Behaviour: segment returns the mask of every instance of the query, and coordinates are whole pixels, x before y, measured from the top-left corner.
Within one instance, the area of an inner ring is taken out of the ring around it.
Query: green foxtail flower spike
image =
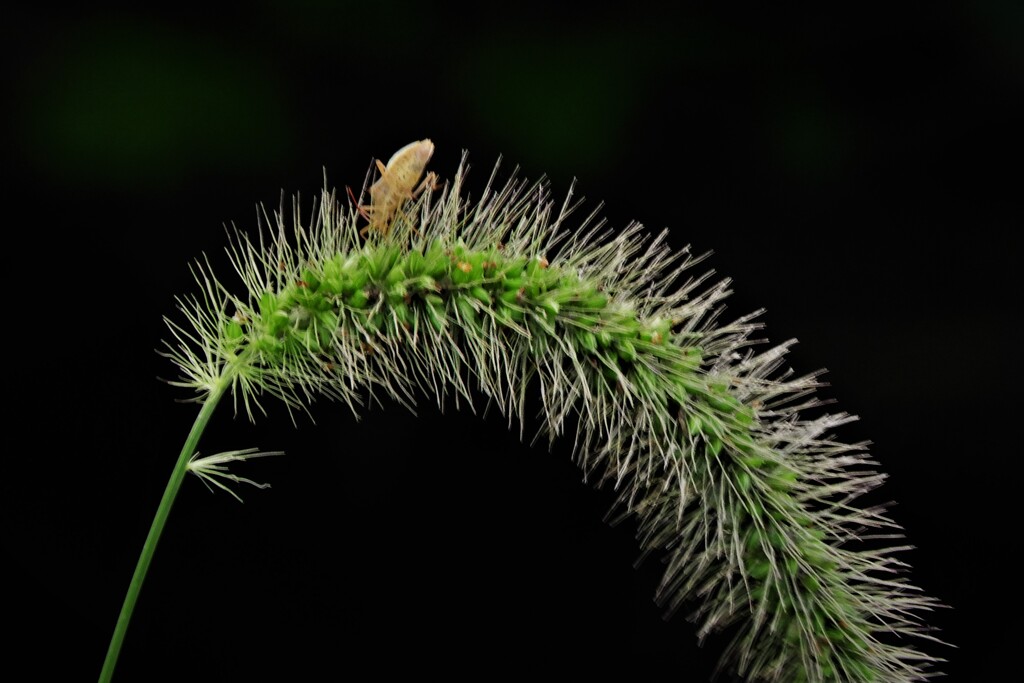
[[[466,199],[465,159],[448,183],[424,183],[404,201],[375,213],[326,191],[306,222],[299,209],[263,215],[258,235],[235,230],[227,252],[242,286],[231,290],[204,259],[194,267],[199,293],[180,300],[165,353],[180,369],[179,385],[192,389],[203,406],[198,431],[225,392],[251,419],[268,399],[282,400],[292,411],[304,411],[317,396],[339,400],[358,415],[369,403],[389,399],[413,409],[419,397],[473,407],[482,400],[498,408],[522,432],[527,402],[539,403],[542,422],[538,438],[554,440],[571,430],[575,459],[590,482],[613,485],[619,498],[611,519],[635,518],[642,554],[661,554],[667,563],[656,598],[672,612],[686,604],[701,636],[731,626],[734,636],[722,663],[752,681],[913,681],[933,676],[939,659],[920,648],[935,639],[923,617],[940,604],[907,581],[895,537],[900,529],[880,509],[856,503],[884,480],[862,444],[847,444],[834,435],[852,416],[823,413],[815,393],[818,377],[781,369],[791,341],[770,347],[755,338],[758,312],[729,322],[720,316],[730,283],[695,270],[704,257],[668,247],[666,233],[652,235],[635,223],[614,231],[592,214],[570,227],[576,205],[570,194],[559,206],[551,201],[546,184],[491,180],[478,200]],[[188,462],[188,468],[207,479],[223,475],[218,457],[238,461],[258,454],[240,452]]]

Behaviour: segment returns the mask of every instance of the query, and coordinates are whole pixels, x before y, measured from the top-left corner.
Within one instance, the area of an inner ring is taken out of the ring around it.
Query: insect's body
[[[434,150],[434,145],[428,138],[408,144],[396,152],[384,166],[378,159],[376,163],[381,175],[377,181],[369,188],[370,206],[359,206],[360,212],[368,219],[369,225],[364,230],[376,230],[386,235],[395,216],[399,213],[404,202],[414,198],[436,181],[436,174],[428,173],[421,184],[417,185]]]

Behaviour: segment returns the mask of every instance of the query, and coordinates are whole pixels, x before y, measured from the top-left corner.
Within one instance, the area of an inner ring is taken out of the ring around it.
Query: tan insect
[[[434,146],[431,140],[425,139],[408,144],[396,152],[385,165],[379,160],[375,161],[381,176],[369,187],[370,205],[357,205],[357,209],[370,223],[360,231],[364,235],[370,230],[376,230],[385,235],[389,232],[392,222],[406,201],[417,198],[427,187],[436,188],[437,176],[432,172],[428,173],[421,183],[417,184],[434,151]]]

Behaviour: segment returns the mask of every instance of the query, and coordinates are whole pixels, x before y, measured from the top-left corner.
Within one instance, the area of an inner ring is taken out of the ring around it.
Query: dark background
[[[171,365],[156,354],[175,295],[192,291],[188,263],[204,252],[223,267],[224,222],[255,228],[255,204],[301,191],[306,208],[322,186],[361,185],[369,163],[416,139],[431,137],[438,148],[430,168],[450,178],[464,149],[471,151],[471,190],[478,194],[498,155],[532,179],[547,173],[556,198],[576,185],[615,227],[634,219],[712,255],[711,268],[735,280],[734,316],[763,306],[771,340],[801,339],[789,362],[800,372],[829,368],[827,396],[862,420],[841,433],[849,442],[868,438],[890,480],[879,494],[909,533],[914,580],[952,607],[933,617],[948,641],[949,681],[989,680],[1016,655],[993,615],[1014,619],[1017,531],[1019,409],[1008,390],[1020,362],[1010,331],[1021,304],[1012,277],[1022,213],[1019,127],[1024,108],[1024,26],[1019,3],[996,0],[781,11],[658,10],[633,2],[607,10],[558,11],[521,3],[455,13],[421,2],[244,4],[171,11],[123,8],[15,12],[7,17],[5,191],[7,262],[7,466],[1,475],[5,621],[18,633],[5,660],[28,663],[37,678],[94,679],[165,480],[197,409],[159,378],[174,377]],[[707,681],[724,642],[713,638],[700,649],[683,614],[665,623],[652,599],[659,572],[656,558],[633,570],[636,548],[628,525],[610,528],[601,519],[613,496],[582,484],[565,445],[530,449],[508,434],[501,419],[437,409],[424,399],[418,419],[389,404],[356,420],[340,405],[320,404],[295,423],[275,405],[254,426],[222,407],[201,444],[202,453],[253,446],[289,452],[235,470],[274,488],[243,491],[245,505],[187,479],[143,592],[120,662],[118,680],[268,680],[409,672],[491,677],[494,673],[629,668]]]

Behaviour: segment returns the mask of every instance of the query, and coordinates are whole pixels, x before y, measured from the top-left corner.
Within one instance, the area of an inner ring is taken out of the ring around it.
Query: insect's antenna
[[[373,172],[376,165],[376,159],[371,159],[371,162],[366,173],[359,197],[357,203],[356,201],[357,206],[361,204],[364,196],[371,183]]]
[[[346,185],[345,188],[349,199],[352,206],[357,208],[359,205],[359,200],[357,200],[351,187],[351,186]]]

